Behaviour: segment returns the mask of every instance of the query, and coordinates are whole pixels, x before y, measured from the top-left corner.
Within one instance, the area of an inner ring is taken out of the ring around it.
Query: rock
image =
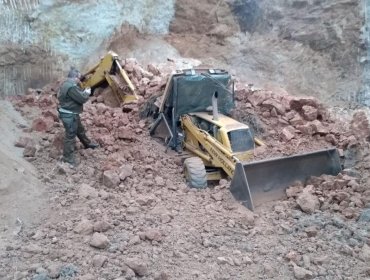
[[[308,135],[310,136],[314,134],[315,133],[315,129],[312,124],[308,123],[305,124],[296,126],[296,129],[300,131],[303,135]]]
[[[370,248],[366,243],[362,248],[362,249],[360,253],[360,259],[366,262],[369,262],[370,260]]]
[[[304,268],[300,267],[296,265],[294,265],[294,275],[296,279],[312,279],[313,275],[314,274],[310,271]]]
[[[19,138],[14,144],[15,147],[24,148],[28,146],[33,146],[35,145],[34,140],[30,137],[23,136]]]
[[[301,111],[301,110],[303,107],[304,106],[310,106],[316,108],[318,108],[318,102],[315,98],[311,97],[294,97],[294,98],[290,100],[289,105],[292,110]]]
[[[329,130],[325,127],[324,126],[319,120],[315,120],[311,122],[312,128],[313,126],[314,133],[321,134],[319,135],[324,135],[329,134]]]
[[[355,135],[357,139],[365,139],[369,137],[370,135],[370,128],[369,121],[365,112],[361,110],[355,112],[352,118],[350,126],[350,131],[351,131],[353,135]]]
[[[152,64],[149,64],[147,67],[148,71],[152,73],[154,75],[159,76],[160,74],[160,72],[158,68]]]
[[[123,140],[133,141],[136,140],[136,136],[135,136],[133,131],[127,128],[123,127],[122,127],[117,130],[116,138]]]
[[[87,184],[83,184],[79,186],[78,192],[79,196],[86,199],[95,198],[99,197],[98,196],[98,191],[94,188],[90,186]]]
[[[140,195],[136,200],[136,201],[139,205],[144,206],[152,204],[154,201],[155,203],[155,198],[150,195]]]
[[[52,279],[48,277],[47,273],[43,273],[35,275],[32,278],[32,280],[48,280]],[[15,279],[17,279],[15,276],[14,280]],[[18,278],[18,279],[22,279],[23,278]],[[25,279],[24,277],[23,279]]]
[[[317,236],[318,230],[315,226],[312,226],[305,228],[305,231],[308,237],[313,237]]]
[[[165,272],[161,272],[154,275],[154,280],[169,280],[170,278],[169,274]]]
[[[42,252],[42,248],[37,245],[33,244],[32,244],[25,246],[23,249],[24,252],[32,254],[38,254]]]
[[[289,120],[289,122],[292,126],[296,127],[301,126],[305,124],[305,122],[302,117],[298,114],[296,114],[293,118]]]
[[[148,267],[146,263],[141,259],[135,258],[130,258],[125,261],[125,264],[135,272],[135,274],[141,277],[146,276],[148,273]]]
[[[306,190],[305,189],[301,195],[300,194],[296,201],[299,206],[302,210],[303,211],[309,214],[313,213],[315,210],[319,209],[320,204],[318,198],[310,193],[310,192]]]
[[[80,223],[74,228],[74,232],[80,234],[84,235],[88,235],[92,233],[93,233],[93,225],[89,220],[83,219],[82,219]]]
[[[293,197],[295,198],[296,197],[303,191],[304,187],[302,183],[300,182],[298,182],[294,184],[293,185],[286,189],[286,193],[288,198]]]
[[[245,208],[247,207],[242,206],[243,208],[242,210],[240,206],[238,212],[239,215],[238,222],[244,226],[248,226],[246,227],[253,226],[255,222],[253,211],[252,213],[249,209]]]
[[[146,239],[150,240],[151,241],[156,241],[158,242],[162,240],[162,234],[159,230],[155,229],[150,229],[146,230],[144,234]]]
[[[301,260],[301,255],[298,254],[298,253],[294,251],[291,251],[285,255],[285,257],[288,261],[292,261],[296,263],[297,262]]]
[[[242,259],[242,263],[247,265],[251,265],[253,262],[251,258],[247,256],[244,256]]]
[[[363,210],[358,220],[360,222],[368,222],[369,224],[370,220],[370,209],[367,209]]]
[[[223,265],[228,263],[227,259],[224,257],[217,257],[217,262],[219,265]]]
[[[103,176],[103,183],[106,187],[113,188],[117,187],[119,185],[120,181],[120,177],[117,173],[116,171],[112,170],[106,170],[108,171],[104,171]]]
[[[270,108],[271,109],[275,109],[278,114],[283,115],[285,114],[286,109],[283,105],[282,103],[275,99],[270,98],[262,102],[262,106],[265,106]]]
[[[35,146],[26,146],[23,151],[23,156],[26,157],[34,157],[36,153],[37,150]]]
[[[133,166],[129,164],[124,164],[126,165],[122,165],[119,170],[119,177],[121,181],[124,181],[126,178],[131,176],[133,172]]]
[[[155,177],[155,182],[157,186],[165,186],[165,181],[162,177],[158,176]]]
[[[125,278],[121,278],[124,280],[137,279],[136,276],[135,272],[131,269],[132,268],[127,267],[125,269]],[[121,279],[117,279],[115,280],[119,280]]]
[[[287,127],[283,129],[280,134],[280,137],[283,142],[288,142],[295,137],[295,135],[292,128]]]
[[[304,105],[302,108],[302,114],[305,120],[309,121],[313,121],[317,119],[318,113],[318,109],[312,106]]]
[[[93,258],[92,263],[94,267],[98,268],[103,267],[106,262],[108,261],[108,257],[101,255],[95,255]]]
[[[223,194],[222,192],[219,192],[211,194],[211,197],[216,201],[222,201],[223,199]]]
[[[111,224],[110,224],[104,220],[100,221],[99,221],[95,223],[94,222],[93,229],[96,232],[105,232],[112,228]]]
[[[105,249],[109,244],[109,240],[104,234],[95,232],[91,238],[90,242],[90,246],[100,249]]]
[[[333,197],[336,201],[341,202],[345,200],[349,199],[350,195],[350,194],[344,191],[340,191],[336,193],[333,196]]]
[[[270,96],[260,92],[256,92],[252,94],[248,94],[247,98],[249,102],[254,106],[252,107],[256,107],[261,104],[270,97]]]
[[[337,140],[335,136],[333,134],[329,134],[325,136],[325,141],[326,141],[331,144],[334,145],[338,144],[337,143]]]
[[[47,111],[43,111],[42,114],[44,117],[48,118],[53,119],[54,122],[58,122],[59,118],[57,114],[54,111],[50,110],[45,110]]]
[[[46,118],[42,117],[44,118],[39,118],[35,119],[32,123],[32,131],[43,132],[49,132],[53,126],[54,122],[54,120],[50,118]]]
[[[79,280],[94,280],[96,279],[95,276],[89,273],[84,275],[83,274],[80,278],[79,276]]]
[[[48,266],[48,275],[50,278],[55,279],[59,277],[60,275],[60,273],[62,265],[60,264],[52,264]]]

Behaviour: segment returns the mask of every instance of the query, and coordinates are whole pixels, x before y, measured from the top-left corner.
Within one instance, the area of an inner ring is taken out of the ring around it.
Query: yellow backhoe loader
[[[91,88],[93,93],[97,87],[109,85],[117,100],[121,104],[130,103],[138,99],[135,88],[129,78],[127,74],[120,64],[118,55],[112,51],[109,51],[101,60],[101,61],[94,66],[83,75],[81,86],[84,88]]]
[[[150,129],[151,136],[163,138],[168,146],[185,155],[184,166],[185,177],[192,188],[206,188],[208,180],[217,180],[225,176],[232,178],[230,189],[235,198],[252,210],[255,206],[264,202],[282,198],[285,194],[285,189],[296,180],[305,181],[311,176],[318,176],[324,174],[336,175],[341,171],[341,167],[338,153],[335,148],[298,155],[261,161],[253,161],[253,151],[256,145],[264,145],[262,141],[254,137],[250,127],[228,116],[234,105],[234,92],[231,77],[225,70],[203,69],[198,70],[186,70],[180,71],[170,76],[163,96],[156,105],[150,104],[144,111],[144,116],[153,116],[155,120]]]

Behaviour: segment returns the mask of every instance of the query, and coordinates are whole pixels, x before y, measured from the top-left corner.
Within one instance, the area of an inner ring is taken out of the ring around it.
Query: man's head
[[[72,67],[71,68],[68,74],[68,78],[79,80],[80,80],[81,76],[82,76],[81,74],[76,68]]]

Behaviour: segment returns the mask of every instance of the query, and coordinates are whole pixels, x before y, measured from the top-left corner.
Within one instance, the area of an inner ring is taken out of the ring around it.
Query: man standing
[[[80,72],[74,68],[72,68],[68,74],[68,78],[62,84],[58,94],[59,105],[58,109],[59,113],[59,117],[63,123],[65,129],[65,133],[63,155],[63,161],[75,166],[76,166],[76,162],[74,153],[76,141],[76,135],[87,150],[88,147],[94,149],[98,147],[98,145],[92,142],[86,135],[85,129],[81,122],[79,114],[83,112],[83,104],[88,101],[91,91],[90,87],[84,90],[80,88],[79,84],[81,77]]]

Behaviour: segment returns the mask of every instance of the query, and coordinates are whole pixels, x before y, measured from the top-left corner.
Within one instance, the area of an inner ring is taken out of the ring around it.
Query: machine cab
[[[239,122],[231,118],[224,115],[220,114],[217,121],[213,119],[213,115],[206,112],[200,112],[198,113],[191,113],[190,115],[194,123],[201,129],[207,132],[229,150],[240,160],[245,160],[250,158],[252,152],[255,146],[255,141],[252,132],[248,125]]]

